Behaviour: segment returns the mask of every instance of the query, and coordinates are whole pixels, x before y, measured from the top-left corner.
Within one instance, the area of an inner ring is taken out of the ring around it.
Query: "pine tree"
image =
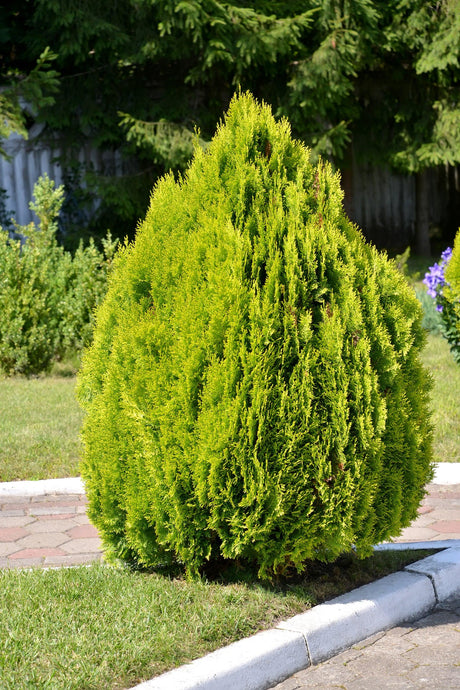
[[[183,170],[193,152],[191,144],[197,127],[204,142],[210,140],[220,114],[240,86],[272,105],[276,115],[288,117],[295,134],[311,148],[313,157],[324,156],[340,169],[353,157],[417,176],[419,207],[419,251],[429,251],[427,212],[422,203],[429,197],[424,170],[439,165],[459,163],[459,75],[458,54],[459,0],[428,3],[424,0],[269,0],[221,2],[217,0],[144,0],[121,0],[115,5],[98,0],[77,4],[68,0],[16,0],[14,11],[0,10],[5,29],[0,30],[0,73],[17,68],[22,75],[30,72],[48,45],[55,54],[60,86],[53,105],[41,107],[37,116],[48,125],[42,136],[58,134],[69,145],[71,161],[75,164],[75,149],[89,138],[100,149],[118,149],[129,163],[121,178],[78,170],[88,180],[87,188],[104,200],[92,229],[111,227],[122,237],[131,230],[139,216],[144,215],[149,191],[154,181],[167,170]]]

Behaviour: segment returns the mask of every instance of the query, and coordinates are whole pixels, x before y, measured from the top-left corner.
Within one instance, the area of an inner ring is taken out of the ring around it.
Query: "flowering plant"
[[[427,287],[427,292],[429,296],[436,300],[436,310],[442,313],[444,308],[443,292],[442,288],[446,285],[445,274],[445,269],[452,255],[452,248],[448,247],[441,255],[441,262],[433,264],[425,275],[423,282]]]
[[[437,310],[441,316],[441,332],[448,342],[454,359],[460,363],[460,288],[459,278],[460,232],[456,238],[453,251],[449,246],[441,255],[441,261],[433,265],[425,275],[423,282],[427,287],[427,294],[435,300]]]

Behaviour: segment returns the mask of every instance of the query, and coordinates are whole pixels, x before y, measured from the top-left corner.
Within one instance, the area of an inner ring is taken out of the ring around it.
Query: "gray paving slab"
[[[313,688],[317,690],[330,690],[335,687],[344,690],[375,690],[379,688],[401,688],[407,690],[420,690],[428,688],[436,690],[458,690],[460,686],[460,597],[439,604],[433,611],[413,622],[398,626],[377,636],[373,636],[325,662],[298,672],[286,680],[272,687],[277,690],[304,690]]]

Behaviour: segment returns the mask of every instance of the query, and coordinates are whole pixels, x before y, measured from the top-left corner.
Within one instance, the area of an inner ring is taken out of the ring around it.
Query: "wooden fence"
[[[64,172],[62,168],[61,161],[64,152],[57,141],[56,146],[52,147],[34,139],[36,138],[35,126],[31,131],[28,141],[13,133],[4,144],[5,152],[10,156],[10,160],[0,157],[0,188],[6,191],[5,208],[7,215],[12,215],[20,225],[25,225],[36,219],[29,207],[29,203],[33,198],[33,188],[39,177],[45,173],[59,186],[64,182]],[[94,147],[89,142],[75,153],[77,161],[82,170],[92,170],[111,175],[121,175],[124,169],[121,155],[115,151],[101,151]]]
[[[384,169],[367,165],[354,164],[342,174],[342,183],[345,193],[345,207],[350,218],[360,226],[366,236],[378,245],[400,250],[413,243],[416,217],[415,200],[415,177],[398,175]],[[63,152],[58,144],[53,149],[35,139],[37,132],[34,125],[28,141],[14,134],[4,145],[11,158],[10,162],[0,157],[0,189],[7,191],[5,210],[12,213],[19,224],[24,225],[34,219],[29,207],[34,185],[40,175],[45,173],[59,185],[63,180],[63,172],[59,160]],[[458,168],[441,167],[430,171],[429,177],[430,193],[430,223],[433,228],[449,226],[452,230],[460,225],[460,177]],[[123,164],[120,154],[116,152],[100,152],[89,143],[77,152],[78,160],[83,169],[91,169],[112,175],[122,174]]]

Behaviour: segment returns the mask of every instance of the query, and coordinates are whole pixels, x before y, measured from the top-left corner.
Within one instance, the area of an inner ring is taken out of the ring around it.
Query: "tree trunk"
[[[429,212],[430,188],[428,174],[428,170],[422,170],[416,174],[416,213],[415,242],[415,251],[417,255],[427,257],[431,256],[429,232]]]

